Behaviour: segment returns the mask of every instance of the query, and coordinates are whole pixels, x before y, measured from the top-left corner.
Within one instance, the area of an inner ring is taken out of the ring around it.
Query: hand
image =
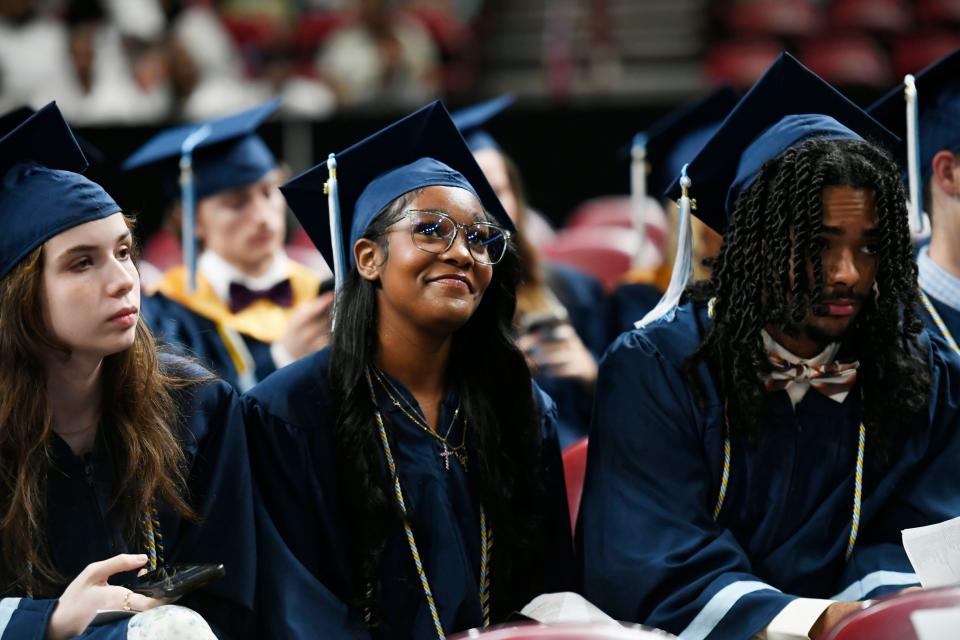
[[[842,619],[853,612],[861,610],[865,604],[861,602],[835,602],[827,607],[810,630],[809,636],[812,640],[816,640],[824,635]]]
[[[535,331],[520,337],[516,343],[527,358],[528,364],[535,373],[541,373],[558,378],[574,379],[591,388],[596,380],[598,367],[594,356],[584,345],[571,325],[565,323],[554,327],[548,336]]]
[[[331,329],[331,316],[334,292],[326,292],[316,298],[298,305],[290,315],[285,333],[279,340],[280,344],[292,358],[299,359],[323,348],[329,344]]]
[[[147,555],[121,554],[105,560],[89,564],[68,586],[60,598],[51,616],[46,632],[46,640],[64,640],[81,634],[93,619],[98,609],[116,610],[123,609],[126,605],[133,611],[144,611],[166,603],[162,600],[154,599],[143,595],[134,593],[125,587],[107,584],[107,579],[112,575],[142,567],[147,561]]]

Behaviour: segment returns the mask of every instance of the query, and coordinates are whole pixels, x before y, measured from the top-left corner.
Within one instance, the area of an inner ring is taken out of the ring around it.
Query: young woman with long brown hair
[[[232,390],[190,362],[158,355],[153,338],[139,317],[140,297],[130,220],[100,187],[78,174],[87,164],[60,112],[51,104],[0,135],[0,480],[0,620],[0,634],[5,638],[146,638],[161,637],[212,638],[211,626],[222,637],[239,637],[252,618],[255,561],[246,452],[242,430],[229,427],[236,402]],[[233,579],[212,584],[182,600],[191,607],[158,607],[166,603],[121,587],[140,571],[189,562],[224,563]],[[116,610],[121,615],[156,610],[98,624],[97,610]]]

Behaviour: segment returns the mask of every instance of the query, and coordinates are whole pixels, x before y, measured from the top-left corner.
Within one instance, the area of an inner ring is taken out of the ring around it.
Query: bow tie
[[[791,385],[797,383],[808,383],[819,392],[838,403],[842,403],[856,381],[859,362],[841,363],[836,362],[819,365],[793,363],[785,360],[776,354],[767,354],[773,367],[772,372],[763,377],[767,391],[785,390]]]
[[[229,306],[232,313],[238,313],[260,299],[266,299],[281,307],[290,307],[293,302],[293,290],[289,279],[284,279],[269,289],[261,290],[253,290],[238,282],[231,282],[229,286]]]

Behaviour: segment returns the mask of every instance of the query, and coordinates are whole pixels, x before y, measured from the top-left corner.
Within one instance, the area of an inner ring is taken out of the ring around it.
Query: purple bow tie
[[[231,282],[229,286],[229,306],[232,313],[238,313],[259,299],[266,299],[281,307],[290,307],[293,303],[293,290],[289,279],[285,279],[267,290],[253,290],[237,282]]]

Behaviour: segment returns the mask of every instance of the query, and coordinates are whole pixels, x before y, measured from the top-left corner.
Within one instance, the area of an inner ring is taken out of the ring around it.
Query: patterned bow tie
[[[290,280],[286,279],[268,289],[262,290],[253,290],[238,282],[231,282],[229,286],[229,306],[232,313],[238,313],[260,299],[266,299],[281,307],[290,307],[293,302],[293,292]]]
[[[764,380],[767,391],[785,390],[794,383],[808,383],[819,392],[838,403],[842,403],[856,381],[859,362],[841,363],[837,362],[819,365],[792,363],[773,353],[768,353],[769,358],[774,370],[769,374],[764,376]]]

